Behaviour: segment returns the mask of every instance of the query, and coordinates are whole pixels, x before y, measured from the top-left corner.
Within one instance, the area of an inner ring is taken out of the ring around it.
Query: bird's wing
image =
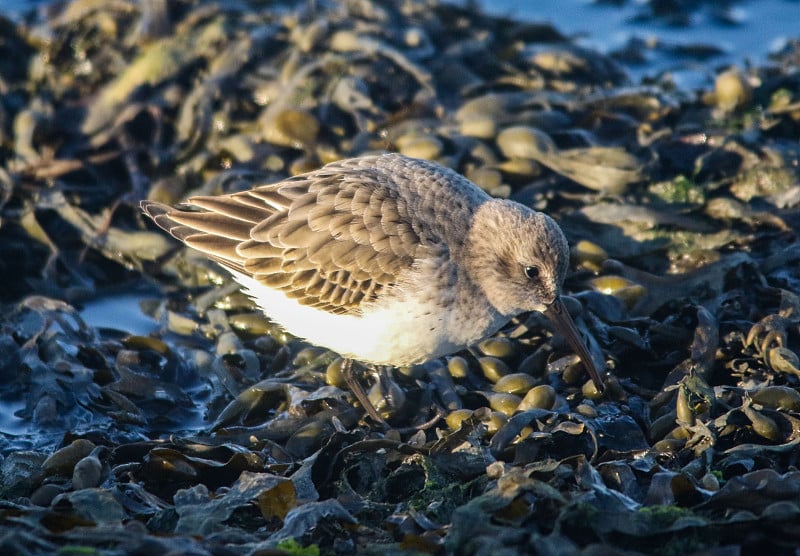
[[[328,165],[316,171],[230,195],[195,197],[188,200],[190,204],[202,210],[183,210],[148,201],[142,201],[142,208],[159,226],[184,243],[202,252],[225,267],[253,278],[265,286],[282,292],[300,303],[338,314],[359,314],[364,304],[376,298],[382,290],[396,284],[403,273],[409,271],[422,250],[446,255],[446,246],[431,228],[414,216],[402,189],[409,186],[407,178],[393,172],[393,162],[409,165],[408,160],[400,156],[385,155],[350,160]],[[423,170],[413,163],[414,177],[424,181],[426,172],[438,172],[434,166]]]

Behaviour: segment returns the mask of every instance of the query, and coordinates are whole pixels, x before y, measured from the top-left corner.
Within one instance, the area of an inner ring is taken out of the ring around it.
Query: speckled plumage
[[[518,313],[534,310],[547,311],[550,317],[566,314],[558,298],[567,269],[569,251],[563,233],[551,218],[512,201],[494,199],[466,179],[441,165],[392,154],[338,161],[313,172],[234,194],[188,199],[194,210],[174,208],[144,200],[141,208],[165,231],[224,266],[271,318],[295,335],[351,358],[374,364],[408,365],[449,354],[492,334]],[[580,339],[576,337],[584,361],[598,383],[597,373]],[[577,334],[567,313],[568,334]]]

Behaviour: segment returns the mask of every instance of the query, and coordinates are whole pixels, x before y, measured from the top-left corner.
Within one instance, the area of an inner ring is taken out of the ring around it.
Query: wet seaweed
[[[374,1],[217,4],[190,0],[139,3],[76,0],[47,7],[18,22],[0,17],[0,413],[0,551],[22,555],[62,552],[236,554],[426,553],[445,554],[610,552],[735,554],[760,550],[789,551],[799,543],[800,476],[796,470],[800,440],[800,224],[798,43],[792,40],[764,66],[720,69],[705,91],[689,92],[656,83],[634,86],[615,57],[580,48],[551,26],[513,21],[434,1]],[[142,197],[175,204],[192,195],[231,192],[312,169],[333,160],[384,149],[436,160],[467,176],[493,195],[512,198],[556,216],[573,246],[566,304],[608,372],[604,393],[585,381],[581,365],[539,314],[522,317],[494,337],[445,361],[392,371],[369,392],[376,405],[391,390],[393,402],[379,407],[393,428],[372,430],[344,386],[338,356],[294,339],[269,322],[217,267],[157,233],[136,209]],[[88,299],[144,291],[142,305],[155,324],[151,335],[133,334],[122,319],[114,327],[94,328],[79,310]],[[641,17],[670,20],[674,3],[647,3]]]

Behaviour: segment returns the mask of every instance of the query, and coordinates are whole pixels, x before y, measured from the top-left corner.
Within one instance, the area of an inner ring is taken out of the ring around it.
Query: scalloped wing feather
[[[177,238],[223,265],[253,278],[266,287],[276,289],[300,303],[338,314],[360,314],[364,304],[377,298],[381,291],[394,285],[412,268],[420,249],[436,248],[439,253],[445,252],[434,232],[410,225],[414,220],[393,179],[391,162],[404,163],[400,157],[383,157],[384,167],[376,166],[379,157],[355,159],[329,165],[319,170],[275,184],[259,186],[247,191],[220,196],[190,198],[189,203],[204,210],[198,211],[176,209],[144,200],[141,207],[158,225]]]

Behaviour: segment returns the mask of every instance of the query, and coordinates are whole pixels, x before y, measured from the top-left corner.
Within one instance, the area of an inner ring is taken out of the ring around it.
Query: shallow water
[[[30,424],[25,420],[19,418],[15,416],[16,412],[24,408],[25,404],[24,400],[5,401],[0,401],[0,434],[5,435],[15,435],[27,433]]]
[[[41,0],[4,0],[0,6],[0,12],[13,15],[17,15],[37,7],[38,6],[47,3]]]
[[[625,2],[623,6],[587,0],[541,0],[521,3],[516,0],[480,0],[479,3],[488,13],[532,21],[552,23],[563,34],[577,38],[579,44],[607,53],[620,49],[633,37],[649,41],[657,40],[675,46],[705,45],[720,48],[724,53],[706,60],[690,60],[647,53],[645,64],[626,66],[635,82],[668,70],[678,86],[692,89],[706,84],[716,68],[732,65],[742,66],[748,63],[764,63],[769,53],[781,48],[797,31],[797,23],[800,19],[800,3],[796,0],[765,0],[738,2],[725,14],[731,20],[723,23],[707,5],[690,14],[687,26],[670,25],[662,20],[638,18],[645,10],[643,1]]]
[[[158,323],[143,313],[139,304],[144,298],[140,293],[127,294],[108,296],[95,299],[85,304],[81,315],[88,325],[98,328],[107,328],[121,330],[133,334],[145,336],[158,329]]]

